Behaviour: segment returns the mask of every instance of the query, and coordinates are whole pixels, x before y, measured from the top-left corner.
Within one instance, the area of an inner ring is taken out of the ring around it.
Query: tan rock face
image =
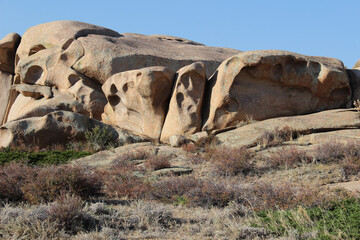
[[[85,132],[90,130],[98,125],[102,127],[107,125],[80,114],[66,111],[56,111],[40,117],[35,117],[12,121],[0,127],[0,147],[7,147],[12,144],[16,144],[20,142],[27,143],[34,143],[41,147],[45,147],[51,145],[51,144],[66,143],[70,141],[83,140],[85,139]],[[110,127],[111,132],[115,140],[117,137],[117,132]]]
[[[107,100],[101,90],[101,85],[97,82],[75,71],[72,67],[77,60],[83,56],[84,52],[80,42],[74,39],[77,37],[88,34],[108,34],[117,35],[113,31],[103,28],[91,25],[86,28],[87,24],[83,24],[70,21],[65,21],[61,24],[57,22],[52,23],[53,28],[49,29],[44,25],[40,25],[34,28],[30,28],[25,34],[17,52],[17,59],[15,83],[14,89],[20,94],[11,106],[7,120],[8,121],[16,120],[28,117],[38,116],[42,116],[52,111],[61,110],[65,110],[80,113],[92,118],[100,120]],[[45,31],[47,34],[38,34]]]
[[[20,42],[21,38],[18,34],[14,33],[10,33],[0,40],[0,71],[7,72],[12,74],[14,73],[15,53]]]
[[[202,104],[206,80],[205,67],[203,63],[194,63],[181,69],[177,72],[175,85],[172,94],[167,115],[163,127],[160,141],[167,142],[170,136],[175,135],[180,135],[187,136],[192,134],[201,130],[202,120],[201,116]]]
[[[102,121],[108,124],[116,126],[120,128],[128,130],[135,134],[149,137],[153,139],[159,139],[162,126],[164,121],[173,84],[174,74],[172,71],[164,67],[150,67],[137,70],[129,71],[116,74],[110,78],[103,84],[102,89],[108,101],[102,116]]]
[[[336,59],[305,56],[290,52],[270,50],[268,51],[253,51],[241,53],[224,61],[209,81],[204,108],[204,122],[203,130],[219,129],[236,124],[237,121],[245,120],[251,116],[255,121],[274,117],[295,115],[342,107],[350,101],[351,93],[347,75],[342,62]]]
[[[6,115],[7,106],[9,101],[10,96],[10,92],[11,86],[13,79],[13,75],[10,74],[5,72],[0,71],[0,103],[1,101],[0,108],[0,123],[2,123]]]

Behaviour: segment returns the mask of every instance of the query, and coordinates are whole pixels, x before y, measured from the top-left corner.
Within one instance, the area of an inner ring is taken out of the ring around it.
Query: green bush
[[[91,131],[87,131],[85,134],[86,141],[95,148],[100,150],[105,149],[109,146],[113,145],[116,146],[117,144],[115,140],[114,142],[114,137],[112,133],[111,132],[109,127],[101,127],[97,124]]]
[[[24,151],[13,149],[7,148],[0,152],[0,165],[14,161],[22,161],[28,164],[33,165],[39,165],[54,164],[56,165],[66,163],[71,160],[83,157],[90,155],[90,153],[85,151],[66,150],[64,151],[55,151],[33,152]]]

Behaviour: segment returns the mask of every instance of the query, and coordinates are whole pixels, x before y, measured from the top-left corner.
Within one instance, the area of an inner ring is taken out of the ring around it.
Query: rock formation
[[[160,136],[163,123],[165,119],[168,102],[171,92],[173,83],[174,73],[170,70],[164,67],[149,67],[136,70],[123,72],[114,75],[105,82],[102,88],[108,101],[102,116],[102,121],[107,124],[114,125],[120,128],[128,130],[135,134],[148,137],[157,140]]]
[[[171,36],[155,35],[148,36],[130,33],[120,34],[112,30],[98,26],[74,21],[58,21],[42,24],[29,28],[21,38],[18,34],[10,34],[0,41],[0,99],[3,103],[0,107],[0,146],[5,147],[20,141],[42,145],[84,138],[84,133],[96,125],[110,125],[113,129],[118,128],[139,136],[168,142],[171,136],[190,139],[203,130],[202,137],[215,130],[220,131],[250,117],[256,120],[318,112],[324,110],[345,107],[349,107],[351,102],[360,97],[360,80],[359,69],[350,69],[346,71],[341,61],[329,58],[304,56],[299,54],[282,51],[259,51],[243,52],[232,49],[211,47],[189,40]]]
[[[284,51],[269,50],[271,51],[252,51],[241,53],[228,59],[221,64],[209,81],[204,107],[204,123],[203,130],[208,131],[234,125],[239,121],[244,120],[249,116],[255,120],[261,120],[274,117],[295,115],[342,107],[346,106],[350,100],[351,91],[346,72],[342,62],[336,59],[321,57],[312,57]]]
[[[195,63],[180,69],[177,73],[177,76],[169,106],[169,108],[165,122],[162,130],[161,141],[167,142],[170,136],[175,135],[182,135],[187,136],[199,131],[201,129],[202,121],[202,104],[206,80],[204,63]]]

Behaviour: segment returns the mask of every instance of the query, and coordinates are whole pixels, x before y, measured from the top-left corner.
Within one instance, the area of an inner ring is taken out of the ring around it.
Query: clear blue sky
[[[252,50],[275,49],[286,50],[308,55],[334,57],[342,60],[347,67],[351,68],[360,57],[360,32],[358,28],[360,21],[360,0],[300,0],[296,1],[290,0],[217,0],[175,0],[158,1],[154,0],[99,1],[65,0],[56,1],[16,0],[0,0],[0,39],[10,32],[16,32],[22,35],[27,28],[41,23],[58,20],[74,20],[81,21],[110,28],[120,33],[127,32],[146,34],[160,34],[171,35],[190,39],[210,46],[229,47],[245,51]]]

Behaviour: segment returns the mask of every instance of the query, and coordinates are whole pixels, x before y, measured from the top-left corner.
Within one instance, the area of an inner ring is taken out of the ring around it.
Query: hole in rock
[[[42,45],[37,45],[33,47],[32,47],[29,52],[28,56],[30,56],[42,50],[47,49]]]
[[[112,84],[110,88],[111,95],[112,94],[118,93],[116,92],[118,91],[116,86],[113,84]]]
[[[31,66],[26,73],[23,82],[25,83],[29,83],[33,84],[37,82],[42,76],[43,72],[43,70],[40,66],[34,65],[36,66]]]
[[[177,92],[176,98],[177,104],[180,109],[181,107],[181,105],[184,99],[184,95],[183,94],[179,92],[178,94]]]
[[[70,74],[68,77],[68,79],[71,85],[73,85],[82,78],[79,76],[74,74]]]
[[[120,101],[121,100],[120,97],[119,97],[115,95],[113,96],[108,96],[108,100],[111,106],[115,106],[118,105],[118,104]]]

